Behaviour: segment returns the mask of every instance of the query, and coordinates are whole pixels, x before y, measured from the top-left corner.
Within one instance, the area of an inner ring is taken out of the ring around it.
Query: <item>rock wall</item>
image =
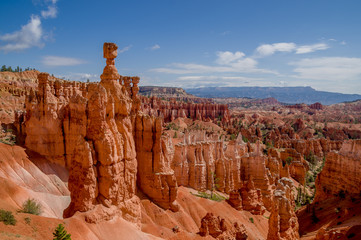
[[[242,186],[241,177],[241,160],[239,155],[246,151],[245,148],[247,148],[245,144],[236,143],[236,141],[231,141],[226,143],[222,140],[209,140],[188,142],[186,140],[175,145],[175,154],[171,166],[174,171],[179,185],[187,186],[202,191],[215,189],[215,180],[217,185],[218,190],[227,193],[234,189],[238,189]]]
[[[305,140],[303,139],[291,139],[283,138],[280,137],[274,140],[274,147],[279,148],[293,148],[299,153],[304,156],[308,156],[311,153],[319,157],[323,157],[324,156],[329,152],[334,150],[338,151],[341,147],[343,141],[339,141],[324,139],[326,138],[312,139]]]
[[[189,103],[174,100],[166,101],[156,97],[141,97],[141,108],[142,112],[155,117],[162,116],[165,122],[169,122],[179,117],[183,118],[184,117],[190,118],[194,120],[205,120],[210,119],[216,121],[219,119],[224,122],[228,122],[230,118],[230,114],[227,105],[220,104],[206,103],[197,103],[187,102]]]
[[[361,140],[348,140],[343,143],[341,148],[338,152],[336,151],[331,152],[326,155],[326,159],[324,167],[321,172],[317,177],[316,182],[316,193],[314,202],[318,202],[330,197],[343,196],[359,196],[360,192],[361,178]]]
[[[136,117],[135,130],[135,137],[138,165],[138,169],[137,180],[139,188],[153,201],[160,206],[166,209],[170,208],[172,210],[176,212],[179,208],[175,201],[177,194],[177,181],[173,171],[170,166],[171,160],[173,159],[174,151],[170,137],[167,135],[162,135],[162,118],[151,117],[148,115],[139,115]]]

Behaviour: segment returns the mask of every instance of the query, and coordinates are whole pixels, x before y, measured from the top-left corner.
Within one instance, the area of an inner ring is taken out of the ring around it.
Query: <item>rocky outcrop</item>
[[[289,169],[290,176],[296,180],[298,182],[303,185],[304,185],[306,178],[306,174],[309,169],[309,165],[308,164],[304,159],[302,155],[294,149],[290,148],[287,148],[280,152],[280,156],[282,163],[282,165],[288,167]]]
[[[330,151],[334,150],[338,151],[341,147],[342,143],[342,141],[335,141],[322,138],[316,139],[310,139],[306,140],[302,139],[289,139],[282,137],[278,137],[273,141],[274,143],[274,147],[279,148],[293,148],[299,153],[304,156],[308,156],[310,153],[313,154],[318,157],[322,157],[326,155]]]
[[[239,139],[228,142],[221,140],[220,141],[218,136],[208,138],[203,136],[199,138],[190,135],[186,135],[183,141],[175,145],[175,152],[171,167],[174,171],[179,185],[188,186],[201,191],[217,189],[218,190],[227,193],[232,190],[237,190],[242,186],[241,177],[241,162],[240,155],[243,155],[248,150],[247,145],[243,143],[241,139]]]
[[[360,175],[361,171],[361,140],[348,140],[342,144],[341,148],[338,152],[334,151],[327,154],[324,167],[321,172],[317,177],[316,182],[316,193],[314,202],[318,202],[330,197],[359,196],[360,192],[361,179]]]
[[[241,177],[243,181],[250,181],[254,183],[255,189],[260,189],[262,196],[262,201],[267,209],[271,209],[271,199],[272,193],[271,189],[268,175],[270,174],[266,167],[267,157],[263,155],[259,141],[255,146],[254,152],[247,153],[241,157]]]
[[[254,184],[252,180],[252,178],[250,178],[241,188],[239,191],[242,199],[242,209],[250,212],[255,215],[261,215],[265,212],[265,208],[263,205],[262,195],[260,189],[256,189]]]
[[[237,210],[242,210],[242,199],[240,193],[238,192],[240,191],[234,190],[229,193],[229,199],[226,200],[231,206]]]
[[[243,209],[254,214],[263,214],[265,210],[264,206],[271,208],[271,187],[268,178],[268,171],[265,164],[266,158],[261,152],[259,144],[256,147],[255,151],[250,153],[248,152],[251,148],[249,144],[245,144],[240,136],[235,140],[229,142],[208,140],[191,142],[185,141],[175,145],[175,152],[171,167],[174,171],[179,185],[191,187],[199,191],[216,190],[230,194],[229,203],[237,209]]]
[[[269,228],[268,233],[267,240],[290,240],[299,239],[298,227],[298,223],[297,218],[294,211],[294,200],[291,191],[292,183],[291,179],[283,178],[278,181],[277,189],[274,192],[272,208],[271,214],[269,220]]]
[[[199,230],[199,234],[204,237],[209,235],[216,239],[221,240],[231,239],[242,240],[246,240],[248,237],[247,232],[244,226],[245,225],[240,225],[236,223],[231,227],[230,228],[226,226],[225,219],[220,218],[215,216],[211,213],[207,213],[205,217],[202,218],[201,222],[201,226]]]
[[[135,139],[138,164],[138,169],[137,180],[139,188],[153,201],[160,206],[166,209],[170,208],[172,210],[176,212],[179,208],[175,201],[177,194],[177,181],[173,171],[170,166],[171,160],[173,159],[174,151],[172,143],[169,135],[162,135],[162,118],[155,118],[148,115],[139,115],[136,117],[135,132]]]
[[[134,78],[133,88],[129,89],[127,84],[123,83],[114,65],[117,46],[111,43],[104,43],[104,56],[107,60],[107,64],[102,75],[100,84],[94,83],[89,84],[76,82],[56,81],[49,80],[48,74],[42,73],[38,75],[39,83],[37,92],[31,92],[27,98],[26,107],[25,129],[26,135],[25,144],[27,148],[44,156],[50,161],[66,166],[69,170],[69,189],[71,193],[71,203],[64,213],[65,217],[71,216],[77,211],[84,212],[89,211],[87,221],[92,222],[110,218],[118,213],[128,220],[134,222],[140,223],[140,213],[139,198],[135,195],[137,168],[136,150],[133,135],[134,129],[132,123],[136,102],[134,98],[137,91],[137,82],[138,78]]]

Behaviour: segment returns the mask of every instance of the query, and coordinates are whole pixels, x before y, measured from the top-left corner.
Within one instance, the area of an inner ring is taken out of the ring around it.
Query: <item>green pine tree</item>
[[[59,224],[57,228],[56,227],[54,234],[53,232],[54,239],[52,240],[71,240],[70,235],[71,237],[71,234],[67,234],[67,231],[65,230],[63,225],[61,224]]]

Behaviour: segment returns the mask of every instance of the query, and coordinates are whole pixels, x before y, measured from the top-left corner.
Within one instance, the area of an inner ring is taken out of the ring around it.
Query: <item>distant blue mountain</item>
[[[361,99],[361,95],[357,94],[347,94],[337,93],[322,91],[318,91],[310,87],[206,87],[202,88],[185,89],[187,93],[192,94],[199,97],[210,98],[227,98],[231,97],[238,98],[258,98],[260,99],[274,97],[280,102],[293,104],[298,103],[302,103],[311,104],[317,102],[319,102],[324,105],[328,105],[348,101],[353,101]]]

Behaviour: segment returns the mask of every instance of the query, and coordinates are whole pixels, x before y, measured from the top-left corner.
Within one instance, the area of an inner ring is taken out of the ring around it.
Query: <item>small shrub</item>
[[[285,160],[287,165],[290,165],[293,160],[293,158],[289,156],[290,157],[285,158],[287,159]]]
[[[230,140],[235,140],[236,139],[236,135],[235,134],[231,134],[230,136]]]
[[[193,194],[192,192],[192,194],[198,197],[209,199],[215,201],[220,202],[226,199],[226,198],[214,192],[210,194],[209,194],[206,192],[197,191],[199,192],[197,194]]]
[[[23,208],[18,211],[20,212],[27,213],[35,215],[40,215],[42,211],[42,207],[40,203],[38,203],[33,199],[27,199],[23,204]]]
[[[247,138],[244,136],[242,136],[242,138],[243,142],[247,143],[249,141],[248,138]]]
[[[254,223],[254,219],[252,217],[248,219],[251,221],[249,222]]]
[[[16,224],[16,220],[14,216],[11,211],[6,211],[2,209],[0,209],[0,220],[2,223],[3,221],[5,225],[14,225]]]
[[[31,222],[31,218],[27,217],[24,218],[26,224],[28,224],[28,226]]]
[[[67,234],[67,231],[65,230],[63,225],[61,224],[59,224],[57,228],[56,227],[54,234],[53,232],[54,239],[52,240],[71,240],[71,234]]]
[[[166,130],[177,130],[175,131],[179,130],[179,127],[174,123],[168,123],[170,124],[166,125],[165,129],[166,127]]]

